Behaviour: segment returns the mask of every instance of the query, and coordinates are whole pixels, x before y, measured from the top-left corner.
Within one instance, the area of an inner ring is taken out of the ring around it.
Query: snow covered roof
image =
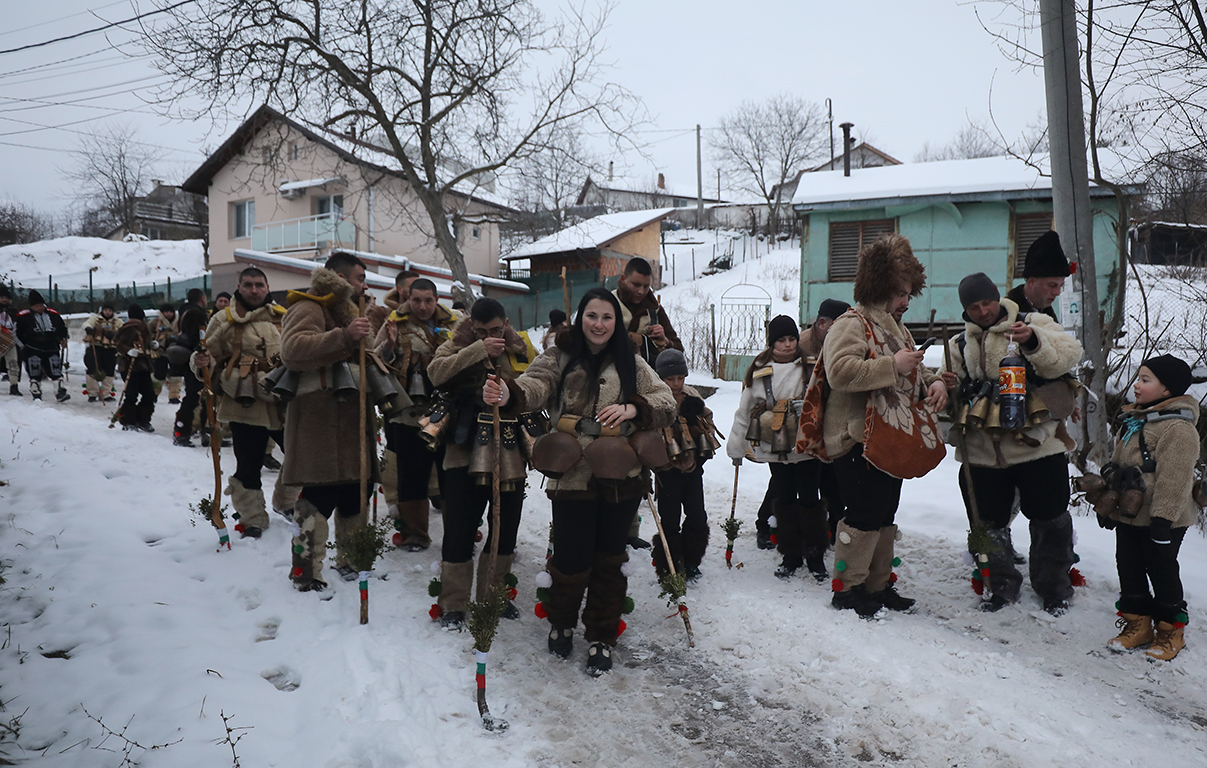
[[[996,157],[896,165],[852,170],[849,177],[834,173],[811,173],[802,175],[792,202],[797,211],[863,208],[897,204],[906,201],[913,203],[1024,199],[1037,197],[1050,198],[1052,185],[1047,155],[1034,157],[1031,165],[1015,157]],[[1091,183],[1090,196],[1107,196],[1112,194],[1111,190]]]
[[[337,183],[347,184],[346,180],[340,177],[333,177],[331,178],[321,178],[282,183],[277,190],[281,192],[286,192],[298,190],[302,190],[313,187],[323,186],[329,183]]]
[[[674,207],[650,210],[625,212],[602,215],[585,221],[520,247],[506,256],[504,260],[517,259],[578,250],[601,248],[618,239],[653,222],[658,221],[673,212]]]

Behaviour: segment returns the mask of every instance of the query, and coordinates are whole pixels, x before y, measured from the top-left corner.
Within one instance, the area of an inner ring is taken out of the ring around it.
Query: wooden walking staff
[[[567,284],[567,271],[565,266],[562,266],[560,274],[567,322],[572,321],[572,313],[570,297]]]
[[[725,558],[727,568],[731,569],[735,541],[739,533],[742,522],[736,519],[736,502],[738,491],[738,484],[740,464],[735,464],[734,486],[731,504],[731,512],[730,516],[723,525],[727,538]]]
[[[676,572],[674,563],[660,517],[655,507],[652,495],[647,492],[647,500],[658,531],[670,574],[672,579],[676,576]],[[673,595],[674,599],[678,602],[677,613],[683,620],[689,643],[689,647],[694,647],[694,638],[690,622],[690,618],[687,606],[682,600],[682,595]]]
[[[983,602],[989,602],[992,596],[988,553],[984,552],[986,533],[980,518],[975,494],[970,461],[966,448],[964,426],[954,422],[958,418],[961,405],[958,399],[959,393],[957,388],[957,398],[953,413],[952,429],[954,433],[956,447],[963,459],[961,470],[966,482],[969,512],[972,519],[972,529],[970,539],[970,548],[976,550],[973,554],[976,570],[982,584],[981,597]],[[949,329],[945,323],[942,329],[942,337],[944,348],[945,367],[949,371],[954,372],[951,350],[949,344]]]
[[[204,382],[207,413],[211,428],[210,447],[212,455],[215,481],[215,488],[211,505],[211,516],[213,524],[219,537],[219,552],[224,544],[228,551],[231,547],[230,539],[222,517],[220,501],[221,497],[221,478],[220,457],[221,437],[219,424],[216,418],[210,366],[202,368]]]

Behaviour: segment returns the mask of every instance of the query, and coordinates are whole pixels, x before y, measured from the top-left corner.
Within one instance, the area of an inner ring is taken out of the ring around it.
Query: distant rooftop
[[[674,207],[650,210],[625,212],[602,215],[585,221],[518,248],[503,258],[508,259],[528,258],[556,253],[605,247],[612,242],[653,222],[658,221],[675,211]]]

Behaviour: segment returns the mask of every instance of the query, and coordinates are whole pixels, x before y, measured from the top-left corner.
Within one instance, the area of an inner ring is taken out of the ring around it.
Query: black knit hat
[[[112,311],[115,311],[115,308],[112,302],[107,301],[101,304],[101,310],[108,309]]]
[[[11,298],[10,292],[7,286],[0,282],[0,298]]]
[[[794,319],[786,315],[779,315],[770,321],[768,328],[768,344],[769,346],[782,337],[788,336],[799,339],[799,330],[797,324]]]
[[[1034,241],[1027,251],[1023,273],[1023,278],[1067,277],[1071,274],[1070,265],[1061,247],[1058,234],[1054,231],[1049,231]]]
[[[31,307],[35,305],[46,303],[40,292],[35,289],[28,292],[28,303]]]
[[[145,320],[145,312],[142,307],[136,304],[132,304],[127,309],[127,315],[129,320]]]
[[[567,318],[566,313],[560,309],[554,309],[549,312],[549,320],[551,326],[558,326],[565,322]]]
[[[817,314],[818,319],[826,318],[832,320],[836,319],[850,309],[850,304],[836,299],[829,298],[822,301]]]
[[[973,304],[985,300],[1000,300],[1000,293],[995,283],[986,274],[979,272],[965,276],[958,285],[958,294],[962,307],[966,309]]]
[[[1184,395],[1192,382],[1192,372],[1190,366],[1179,358],[1168,354],[1150,358],[1142,362],[1142,366],[1148,368],[1170,392],[1172,397]]]
[[[687,376],[689,372],[685,356],[681,351],[669,347],[659,353],[655,362],[655,370],[658,376],[664,379],[673,376]]]

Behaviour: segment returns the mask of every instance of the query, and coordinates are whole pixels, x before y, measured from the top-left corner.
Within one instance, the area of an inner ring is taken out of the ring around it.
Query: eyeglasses
[[[492,338],[503,338],[504,336],[505,327],[502,326],[488,329],[482,328],[474,328],[474,337],[479,340],[483,340],[489,337]]]

